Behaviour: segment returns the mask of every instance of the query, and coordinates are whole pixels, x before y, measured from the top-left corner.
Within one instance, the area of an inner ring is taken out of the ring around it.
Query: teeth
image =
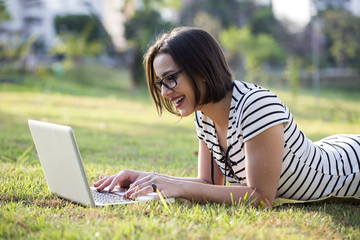
[[[175,104],[177,104],[185,98],[183,97],[178,98],[175,102]]]

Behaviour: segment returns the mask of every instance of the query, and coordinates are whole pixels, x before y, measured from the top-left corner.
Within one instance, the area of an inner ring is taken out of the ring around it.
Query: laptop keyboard
[[[124,199],[121,195],[113,194],[115,193],[103,192],[99,192],[94,189],[91,189],[92,194],[95,202],[97,204],[120,204],[122,203],[131,201],[132,200]]]

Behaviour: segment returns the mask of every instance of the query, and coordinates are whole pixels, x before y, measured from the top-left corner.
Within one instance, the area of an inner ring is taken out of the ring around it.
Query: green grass
[[[134,90],[130,86],[128,76],[125,70],[110,71],[103,68],[91,66],[69,74],[59,79],[49,75],[41,76],[25,76],[20,83],[12,84],[0,83],[0,239],[263,239],[360,239],[360,205],[353,203],[328,203],[284,205],[276,208],[264,210],[242,205],[238,206],[227,206],[215,204],[198,204],[180,200],[165,206],[160,202],[99,208],[88,208],[73,204],[58,198],[49,192],[33,144],[27,124],[27,119],[35,119],[71,125],[74,129],[90,183],[94,182],[102,174],[113,174],[123,169],[137,169],[187,177],[197,175],[197,139],[192,117],[182,119],[166,114],[158,119],[153,103],[144,89]],[[299,126],[311,139],[316,140],[331,134],[342,133],[360,133],[360,98],[358,93],[349,93],[328,90],[322,93],[320,99],[314,99],[309,91],[303,90],[295,102],[289,91],[272,89],[291,109]],[[81,75],[81,80],[74,81]]]

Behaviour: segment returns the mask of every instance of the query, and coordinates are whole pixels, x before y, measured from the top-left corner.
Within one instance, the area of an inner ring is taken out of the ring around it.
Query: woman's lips
[[[183,103],[185,99],[185,97],[183,96],[178,96],[180,97],[176,97],[171,100],[174,104],[176,108],[182,107],[181,106]]]

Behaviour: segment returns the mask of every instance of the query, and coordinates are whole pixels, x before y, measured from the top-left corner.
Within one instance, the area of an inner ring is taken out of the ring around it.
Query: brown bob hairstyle
[[[233,86],[233,77],[222,50],[216,40],[207,32],[199,28],[185,27],[180,27],[172,30],[171,32],[162,34],[149,48],[144,57],[144,63],[149,91],[155,103],[159,115],[161,115],[164,107],[171,113],[179,115],[178,111],[170,100],[162,97],[153,84],[156,79],[156,75],[154,69],[153,64],[155,57],[159,54],[169,54],[177,65],[189,76],[192,81],[192,85],[195,95],[195,105],[198,106],[213,102],[214,103],[220,101]],[[202,87],[206,91],[199,92]]]

